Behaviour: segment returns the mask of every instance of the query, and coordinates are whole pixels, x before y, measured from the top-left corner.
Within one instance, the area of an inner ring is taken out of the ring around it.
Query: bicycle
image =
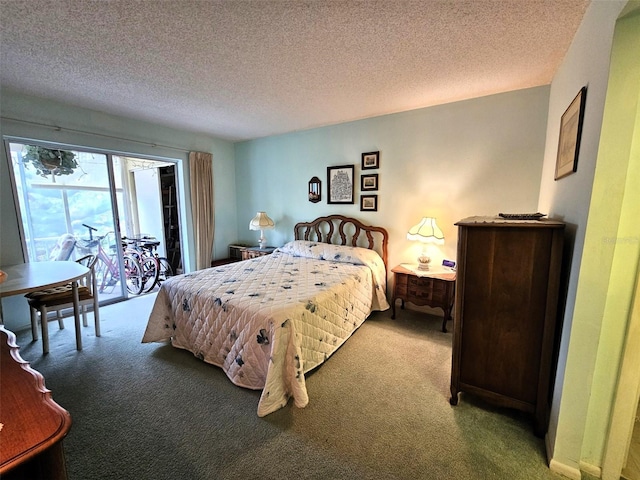
[[[97,247],[97,253],[98,261],[96,265],[96,274],[98,281],[98,292],[102,293],[109,287],[114,287],[120,280],[120,271],[114,245],[110,245],[111,253],[107,252],[102,245],[104,239],[115,232],[107,232],[105,235],[93,237],[93,232],[98,229],[85,224],[81,224],[89,230],[89,240],[81,240],[84,243],[83,248],[93,249]],[[141,265],[135,257],[129,254],[124,254],[124,261],[125,283],[128,292],[134,295],[138,295],[142,293],[144,285]]]
[[[154,237],[142,236],[138,238],[123,237],[125,252],[136,257],[141,265],[143,274],[143,292],[148,293],[157,285],[161,285],[166,279],[174,275],[171,265],[167,258],[159,256],[156,250],[160,243]]]
[[[145,241],[143,236],[143,239],[123,237],[123,241],[122,244],[125,254],[130,255],[137,259],[142,268],[142,273],[143,293],[149,293],[156,285],[159,273],[159,265],[156,259],[150,255],[140,246],[140,242]]]

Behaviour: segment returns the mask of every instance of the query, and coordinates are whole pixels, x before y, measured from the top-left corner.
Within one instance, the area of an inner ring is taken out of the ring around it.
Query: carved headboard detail
[[[310,222],[301,222],[296,224],[294,228],[294,235],[296,240],[302,240],[315,241],[332,244],[356,246],[375,250],[387,265],[388,232],[385,228],[366,225],[356,219],[340,215],[332,215],[318,218]]]

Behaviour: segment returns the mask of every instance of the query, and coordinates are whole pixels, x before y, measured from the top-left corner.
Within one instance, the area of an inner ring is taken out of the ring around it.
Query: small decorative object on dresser
[[[250,230],[259,230],[261,235],[260,236],[260,248],[266,247],[266,240],[264,234],[264,229],[270,229],[274,228],[275,224],[272,219],[268,217],[266,213],[262,211],[256,213],[256,215],[250,222],[249,226]]]
[[[510,220],[497,217],[470,217],[455,223],[459,227],[454,331],[452,354],[451,394],[450,403],[456,406],[461,391],[481,397],[500,406],[518,409],[533,415],[535,435],[543,436],[547,430],[549,406],[549,392],[552,373],[554,341],[560,282],[564,229],[564,223],[547,219],[535,220]]]
[[[242,260],[245,260],[271,254],[275,251],[276,247],[251,247],[242,249]]]
[[[444,267],[430,270],[426,272],[419,269],[416,265],[402,264],[393,268],[394,278],[394,285],[392,301],[392,319],[395,319],[396,300],[401,299],[401,308],[404,309],[405,300],[419,306],[425,305],[442,308],[444,312],[444,317],[442,325],[442,331],[447,332],[446,326],[447,320],[453,319],[451,314],[454,304],[454,300],[456,273],[450,269]]]

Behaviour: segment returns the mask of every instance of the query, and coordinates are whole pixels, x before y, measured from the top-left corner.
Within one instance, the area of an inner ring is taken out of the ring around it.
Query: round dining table
[[[71,261],[45,261],[43,262],[33,262],[4,266],[0,266],[0,272],[4,272],[4,280],[0,282],[0,297],[13,296],[65,285],[71,282],[73,291],[74,317],[76,332],[76,342],[78,351],[82,349],[79,307],[78,285],[77,281],[89,273],[89,269],[81,264]],[[48,353],[48,326],[46,321],[41,320],[43,344],[43,353]]]

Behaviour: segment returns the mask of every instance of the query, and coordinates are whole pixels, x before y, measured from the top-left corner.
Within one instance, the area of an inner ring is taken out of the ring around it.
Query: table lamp
[[[259,211],[254,218],[250,221],[249,228],[251,230],[257,230],[261,231],[259,244],[261,249],[265,248],[266,244],[266,240],[264,236],[264,229],[272,229],[275,225],[272,219],[269,218],[265,212]]]
[[[423,249],[421,254],[418,258],[418,270],[429,270],[429,264],[431,260],[427,253],[428,244],[433,244],[444,245],[444,237],[443,233],[437,225],[435,218],[427,217],[423,217],[419,223],[409,229],[407,236],[408,240],[418,241],[423,243]]]

